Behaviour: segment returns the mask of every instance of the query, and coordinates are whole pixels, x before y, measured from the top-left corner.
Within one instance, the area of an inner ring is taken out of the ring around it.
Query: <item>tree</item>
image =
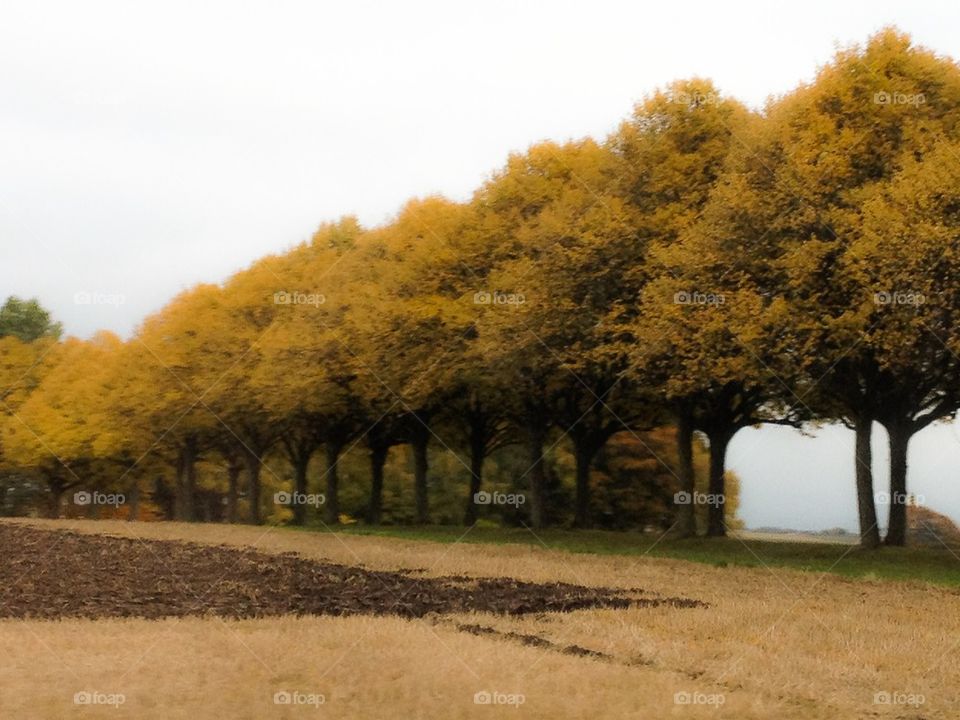
[[[480,240],[473,262],[479,268],[473,292],[463,298],[477,307],[475,351],[486,360],[489,371],[515,389],[515,400],[508,405],[514,422],[525,431],[529,455],[530,519],[535,529],[544,526],[547,517],[544,454],[549,432],[555,424],[573,440],[577,456],[577,525],[589,525],[589,470],[593,458],[613,432],[630,426],[636,410],[626,383],[620,384],[624,360],[598,351],[606,337],[607,328],[597,327],[619,290],[625,259],[610,250],[630,245],[633,235],[624,203],[609,193],[617,177],[618,166],[610,152],[590,139],[562,146],[547,142],[533,147],[524,155],[512,155],[505,168],[479,191],[474,200],[479,217],[477,228]]]
[[[24,342],[31,342],[45,337],[59,339],[62,333],[62,325],[57,322],[53,322],[49,312],[40,305],[37,299],[23,300],[15,296],[9,296],[5,302],[0,308],[0,338],[10,336],[15,337]]]
[[[490,273],[491,248],[475,203],[460,205],[436,196],[408,203],[390,226],[374,236],[367,251],[376,257],[377,278],[366,282],[366,317],[370,319],[351,336],[360,341],[361,356],[380,370],[366,392],[380,407],[387,406],[388,413],[367,437],[378,461],[394,441],[409,440],[414,448],[414,475],[421,519],[426,517],[427,460],[426,445],[432,436],[446,449],[465,448],[469,455],[469,465],[453,453],[470,473],[464,518],[468,526],[477,520],[476,496],[482,486],[484,462],[490,453],[509,442],[506,408],[513,394],[502,378],[490,370],[489,358],[476,350],[478,307],[474,301],[480,279]],[[391,414],[399,406],[400,414]],[[382,478],[373,484],[379,488]]]
[[[638,241],[630,207],[615,193],[624,168],[609,148],[589,140],[562,146],[542,145],[531,149],[526,172],[534,177],[521,185],[533,193],[536,211],[527,213],[516,227],[524,244],[522,256],[505,261],[495,273],[499,280],[523,295],[524,300],[513,314],[500,313],[499,331],[514,332],[512,359],[519,355],[546,356],[546,395],[550,414],[560,430],[572,441],[575,458],[575,526],[590,527],[590,471],[594,458],[614,433],[649,427],[657,420],[654,405],[628,375],[629,355],[612,345],[615,329],[604,320],[629,286],[627,278],[637,263],[643,263],[643,246]]]
[[[352,304],[353,265],[348,259],[363,231],[353,217],[320,226],[310,243],[299,246],[286,256],[284,267],[275,269],[274,282],[283,284],[278,296],[282,300],[269,326],[257,343],[258,360],[251,378],[252,388],[279,432],[281,445],[293,467],[295,492],[305,494],[307,490],[307,471],[310,458],[318,447],[325,447],[325,523],[339,523],[339,459],[346,446],[363,432],[369,424],[367,411],[356,388],[356,359],[341,341],[344,319]],[[305,523],[306,508],[302,503],[293,506],[295,524]]]
[[[174,469],[175,518],[193,521],[196,517],[195,499],[197,478],[196,467],[202,453],[212,446],[221,425],[204,403],[208,396],[223,379],[224,363],[210,334],[217,326],[221,289],[215,285],[200,285],[177,296],[159,312],[147,319],[120,353],[107,397],[112,420],[105,425],[114,430],[104,441],[112,455],[127,454],[138,460],[150,454],[161,454]]]
[[[492,452],[515,442],[510,433],[511,428],[503,408],[507,401],[504,390],[496,384],[496,379],[485,376],[473,376],[461,375],[460,383],[452,386],[451,399],[445,406],[443,415],[440,419],[444,426],[451,429],[454,439],[452,445],[466,448],[469,454],[470,479],[465,504],[464,525],[471,526],[477,521],[478,515],[477,497],[483,487],[484,467],[486,459]]]
[[[906,159],[897,174],[864,203],[859,230],[846,255],[847,272],[865,290],[863,342],[874,350],[878,380],[876,418],[887,429],[890,453],[890,516],[885,542],[890,545],[906,544],[907,452],[911,437],[932,423],[952,415],[960,405],[960,339],[955,328],[960,320],[960,302],[949,286],[960,271],[960,175],[957,161],[960,144],[941,139],[929,152]]]
[[[709,82],[697,79],[677,82],[644,101],[610,141],[626,167],[621,191],[629,202],[646,262],[635,266],[624,282],[631,292],[612,308],[611,321],[621,332],[612,347],[631,356],[634,374],[642,383],[659,388],[663,402],[677,418],[678,481],[682,491],[692,496],[695,490],[692,446],[695,429],[703,430],[710,440],[710,495],[724,497],[726,448],[739,428],[760,422],[772,398],[769,373],[761,356],[770,356],[774,348],[762,351],[754,340],[760,327],[774,328],[781,314],[750,283],[749,272],[734,270],[744,242],[722,215],[730,198],[713,199],[721,185],[732,147],[751,135],[758,123],[738,102],[723,98]],[[685,537],[695,532],[693,505],[679,505],[676,532]],[[710,507],[709,535],[725,535],[724,502]],[[747,253],[761,249],[753,244]]]
[[[29,397],[17,411],[17,423],[12,426],[8,439],[7,455],[17,465],[31,469],[43,478],[48,490],[48,513],[50,517],[58,517],[64,491],[80,486],[95,487],[98,468],[96,446],[97,436],[104,419],[101,400],[111,357],[120,347],[120,340],[114,335],[102,332],[89,342],[71,338],[52,351],[51,367]]]
[[[14,334],[0,336],[0,472],[12,480],[18,488],[35,488],[35,481],[26,475],[10,458],[11,446],[14,454],[19,450],[15,436],[25,429],[19,410],[37,389],[45,376],[57,365],[59,358],[59,341],[51,335],[43,335],[31,341],[24,341]]]
[[[428,447],[432,439],[448,449],[451,445],[438,436],[434,420],[448,405],[473,322],[457,307],[456,300],[463,291],[463,268],[457,265],[456,238],[470,222],[469,208],[438,197],[410,201],[391,223],[370,233],[359,247],[357,262],[365,266],[361,281],[353,284],[353,303],[344,323],[343,345],[353,357],[359,390],[382,431],[388,429],[411,446],[414,464],[415,520],[421,524],[429,521]],[[377,433],[381,439],[391,433]]]
[[[908,280],[907,275],[920,267],[902,257],[886,259],[883,274],[865,270],[864,260],[870,244],[891,236],[877,230],[878,201],[900,171],[931,152],[940,140],[956,141],[960,122],[960,71],[955,64],[911,44],[909,37],[890,29],[871,37],[866,45],[842,50],[814,81],[768,107],[765,169],[754,169],[752,185],[765,189],[767,238],[776,246],[783,283],[779,292],[789,300],[788,322],[794,355],[803,361],[805,378],[798,384],[801,399],[822,415],[839,418],[855,429],[857,490],[862,544],[871,548],[879,544],[869,441],[874,420],[884,420],[893,430],[892,473],[898,485],[903,485],[906,429],[898,427],[905,418],[947,413],[949,404],[939,405],[940,392],[911,387],[915,376],[894,372],[887,350],[887,328],[905,326],[903,308],[893,310],[873,301],[877,293],[899,292],[898,287],[881,287],[888,282],[926,285],[922,275]],[[916,367],[940,375],[939,382],[949,380],[951,363],[929,362],[938,352],[929,335]],[[893,505],[891,542],[900,542],[905,510],[900,502]]]
[[[600,454],[594,474],[598,485],[595,502],[604,527],[624,529],[652,527],[662,531],[674,527],[677,494],[681,492],[677,483],[678,449],[676,438],[677,429],[669,425],[634,434],[623,432],[616,434]],[[709,450],[699,434],[692,445],[696,497],[709,495]],[[739,481],[735,474],[728,471],[725,488],[726,520],[735,526],[739,497]],[[695,501],[693,495],[687,504],[694,509],[696,525],[707,528],[709,506]]]

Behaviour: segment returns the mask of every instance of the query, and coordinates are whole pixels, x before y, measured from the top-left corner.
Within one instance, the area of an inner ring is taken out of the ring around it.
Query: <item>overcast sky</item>
[[[219,281],[263,254],[280,251],[308,237],[319,223],[350,212],[367,224],[383,223],[408,197],[436,193],[463,199],[508,155],[539,140],[605,136],[643,95],[672,80],[695,75],[712,78],[722,91],[755,106],[811,77],[841,43],[861,42],[884,25],[895,24],[938,52],[960,57],[960,3],[952,2],[564,2],[229,2],[58,2],[3,0],[0,20],[0,295],[37,296],[73,334],[86,337],[102,327],[125,335],[178,291],[200,281]],[[768,518],[764,493],[791,493],[802,477],[814,476],[835,501],[837,518],[825,524],[855,526],[849,453],[847,433],[814,441],[793,437],[787,429],[738,437],[730,459],[748,487],[743,508],[750,524],[803,524],[783,499],[776,504],[786,515]],[[911,476],[930,483],[960,466],[960,440],[946,427],[954,461],[913,465]],[[816,442],[807,466],[782,461],[779,450]],[[960,520],[960,486],[954,482],[948,510]],[[767,453],[743,452],[744,444],[770,446]],[[811,498],[817,512],[833,506]]]

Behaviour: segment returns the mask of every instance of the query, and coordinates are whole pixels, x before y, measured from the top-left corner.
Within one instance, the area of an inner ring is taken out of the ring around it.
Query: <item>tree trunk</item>
[[[242,470],[242,466],[240,462],[232,458],[228,463],[227,471],[228,477],[227,503],[226,514],[227,522],[231,524],[237,522],[237,502],[239,477]]]
[[[184,511],[185,503],[183,486],[185,481],[185,472],[184,453],[182,447],[177,455],[173,492],[173,519],[176,521],[183,521],[185,510]]]
[[[693,502],[695,490],[695,473],[693,463],[693,419],[690,413],[682,409],[678,416],[676,440],[679,463],[678,467],[679,483],[679,491],[684,494],[688,502],[677,503],[676,536],[683,538],[696,536],[696,523],[695,506]]]
[[[339,456],[342,448],[341,443],[329,440],[326,444],[326,465],[325,474],[326,478],[325,513],[325,522],[329,525],[338,525],[340,512],[338,490],[339,492],[338,466]]]
[[[470,465],[471,476],[464,520],[465,526],[472,526],[477,520],[478,510],[475,498],[482,488],[482,480],[486,451],[486,445],[485,438],[472,438]]]
[[[135,480],[131,484],[129,491],[130,495],[130,501],[128,507],[128,521],[136,521],[139,516],[139,505],[140,491],[139,482]]]
[[[889,524],[885,542],[889,546],[904,546],[906,542],[907,518],[907,456],[908,446],[911,436],[910,430],[900,424],[891,424],[888,428],[890,459],[890,497]]]
[[[593,459],[599,449],[598,444],[593,438],[577,436],[573,438],[575,454],[575,512],[574,527],[583,529],[588,528],[592,525],[590,506],[591,495],[590,488],[590,471]]]
[[[708,511],[707,535],[713,537],[722,537],[726,535],[725,512],[725,462],[727,450],[732,435],[727,432],[716,432],[709,436],[710,448],[710,465],[709,484]]]
[[[251,451],[245,451],[244,456],[248,479],[249,511],[249,521],[254,525],[260,524],[261,520],[260,504],[261,488],[261,458]]]
[[[61,487],[51,485],[47,487],[49,491],[47,507],[47,517],[50,518],[55,519],[59,518],[62,499],[64,489]]]
[[[415,521],[419,524],[429,524],[428,471],[428,451],[429,430],[417,421],[418,427],[413,430],[412,446],[414,461],[415,500]]]
[[[164,476],[158,475],[154,477],[151,498],[154,503],[161,507],[164,520],[173,522],[176,518],[176,492],[171,490]]]
[[[382,501],[384,478],[384,467],[389,451],[389,447],[386,443],[371,443],[370,452],[371,476],[371,492],[366,521],[372,525],[379,525],[381,521]]]
[[[546,517],[545,499],[546,485],[545,467],[543,455],[543,448],[546,437],[546,430],[539,421],[532,421],[528,427],[528,445],[530,469],[528,470],[531,500],[530,507],[530,523],[535,530],[545,527]]]
[[[185,440],[180,452],[178,468],[176,508],[177,520],[191,522],[196,519],[195,500],[196,478],[197,443],[195,437],[189,436]]]
[[[875,504],[872,473],[872,453],[871,449],[872,417],[857,417],[855,424],[856,441],[855,446],[856,481],[860,530],[860,541],[862,547],[872,549],[879,546],[880,541]]]
[[[293,515],[293,525],[302,526],[306,523],[306,503],[298,501],[303,499],[307,492],[308,486],[308,471],[310,456],[305,453],[298,453],[294,463],[294,502],[292,507]]]

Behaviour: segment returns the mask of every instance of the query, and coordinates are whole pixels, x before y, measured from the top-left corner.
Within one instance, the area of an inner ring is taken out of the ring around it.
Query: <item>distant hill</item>
[[[786,528],[772,527],[760,527],[758,528],[751,528],[749,532],[761,534],[789,534],[819,536],[845,536],[857,533],[856,532],[840,527],[817,531],[806,531]]]
[[[840,528],[817,532],[810,532],[772,527],[767,527],[748,530],[736,531],[734,535],[746,540],[757,540],[775,542],[808,543],[852,544],[858,541],[858,535],[845,529]]]
[[[907,533],[907,542],[908,546],[943,547],[960,547],[960,528],[950,518],[926,507],[910,504],[907,511],[908,524]],[[738,534],[744,538],[785,541],[814,542],[831,542],[848,543],[856,540],[858,533],[844,528],[836,528],[814,532],[775,527],[759,527],[744,531]]]

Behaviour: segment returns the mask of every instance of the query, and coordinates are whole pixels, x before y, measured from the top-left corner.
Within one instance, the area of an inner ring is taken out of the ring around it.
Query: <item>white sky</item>
[[[862,41],[882,26],[894,23],[934,50],[960,58],[960,4],[953,2],[608,2],[355,2],[59,2],[3,0],[0,17],[0,295],[37,296],[73,334],[88,336],[101,327],[126,334],[181,289],[200,281],[218,281],[265,253],[280,251],[308,237],[319,222],[352,212],[368,225],[385,221],[408,197],[436,192],[463,199],[513,151],[546,140],[607,134],[644,94],[676,78],[708,76],[726,93],[755,105],[810,78],[838,44]],[[122,296],[122,304],[97,304],[98,296]],[[77,304],[76,293],[92,293],[94,304]]]

